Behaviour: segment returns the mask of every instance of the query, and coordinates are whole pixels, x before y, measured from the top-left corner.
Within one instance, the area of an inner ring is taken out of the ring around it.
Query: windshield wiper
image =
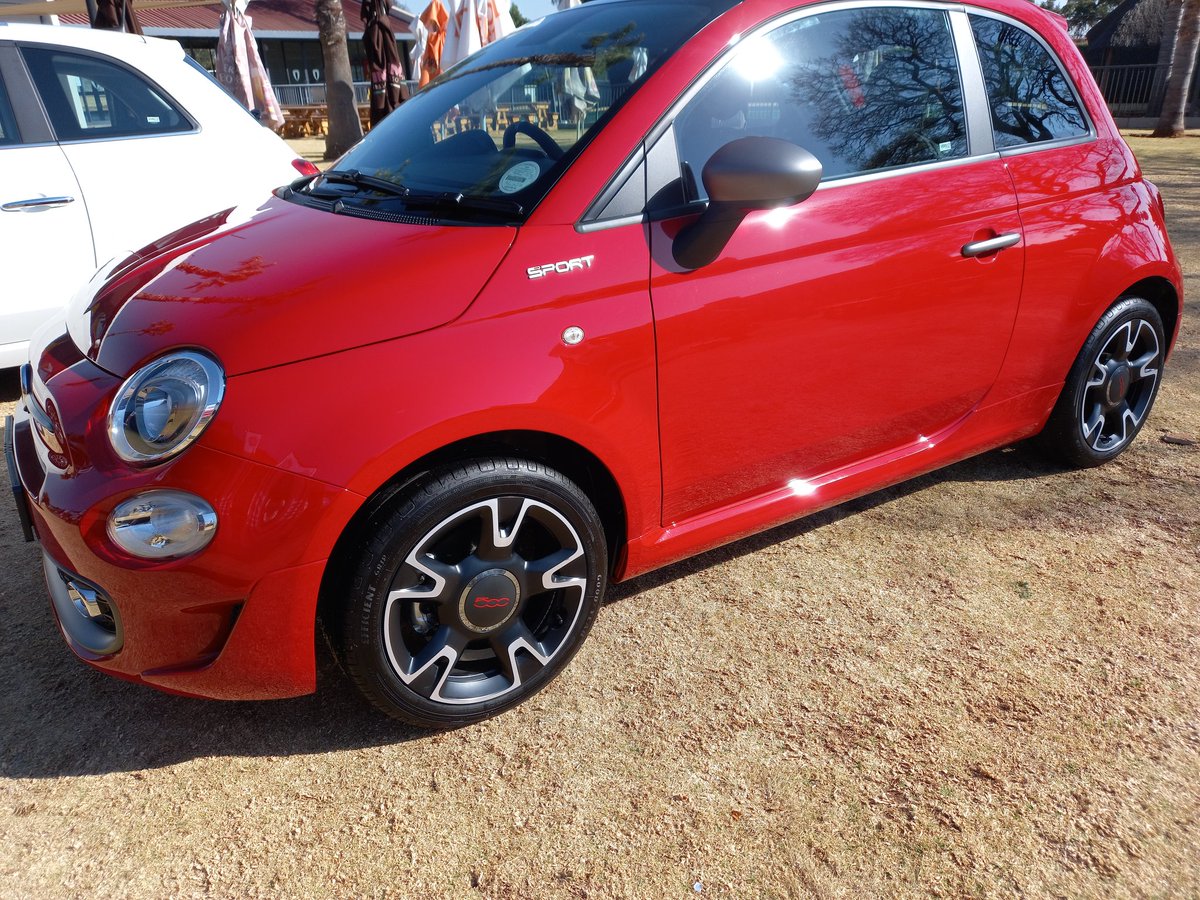
[[[523,205],[514,200],[499,198],[491,198],[465,195],[459,192],[425,193],[414,193],[410,191],[405,197],[405,207],[416,207],[439,208],[450,207],[508,214],[519,216],[525,211]]]
[[[409,197],[410,189],[391,181],[362,173],[357,170],[331,170],[323,173],[322,181],[337,184],[347,184],[398,197]]]
[[[405,208],[443,209],[450,208],[494,213],[503,215],[520,216],[524,213],[524,206],[515,200],[503,198],[493,198],[465,195],[460,192],[423,193],[414,191],[400,184],[353,170],[331,170],[322,174],[319,182],[314,181],[308,184],[308,192],[317,193],[321,184],[327,182],[333,184],[346,184],[403,199]],[[342,203],[339,199],[335,205],[335,211],[341,211],[338,207]]]

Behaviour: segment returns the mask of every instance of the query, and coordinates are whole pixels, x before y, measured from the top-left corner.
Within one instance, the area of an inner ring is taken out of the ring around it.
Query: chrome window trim
[[[1096,142],[1099,136],[1090,132],[1088,134],[1036,143],[1030,143],[998,151],[999,157],[1004,158],[1022,155],[1038,151],[1065,147]]]
[[[940,160],[920,164],[908,165],[870,171],[824,181],[817,186],[817,191],[831,189],[882,180],[912,173],[923,173],[939,169],[954,168],[964,165],[999,159],[1001,155],[995,151],[978,155],[970,155],[947,160]]]
[[[991,10],[976,8],[967,9],[962,7],[969,21],[971,16],[993,19],[1018,29],[1030,36],[1041,46],[1058,69],[1086,123],[1087,129],[1085,134],[1039,142],[1031,142],[1013,147],[1001,148],[997,151],[1004,157],[1018,153],[1030,152],[1030,148],[1043,149],[1080,143],[1098,139],[1098,133],[1091,113],[1078,90],[1077,86],[1058,54],[1042,37],[1023,23],[1004,14]],[[986,98],[986,80],[983,75],[983,65],[976,47],[977,65],[982,79],[983,77]],[[987,97],[988,118],[988,128],[994,132],[991,125],[991,97]],[[973,29],[971,29],[972,46],[976,46],[974,41]]]
[[[640,214],[606,219],[596,219],[589,221],[576,223],[575,232],[582,234],[592,233],[613,228],[622,227],[635,224],[640,225],[646,221],[646,212]]]
[[[201,128],[195,127],[190,130],[150,133],[138,135],[126,135],[105,137],[62,140],[57,142],[61,146],[86,145],[135,140],[147,140],[185,136],[191,136],[201,133]],[[190,115],[187,121],[192,121]]]

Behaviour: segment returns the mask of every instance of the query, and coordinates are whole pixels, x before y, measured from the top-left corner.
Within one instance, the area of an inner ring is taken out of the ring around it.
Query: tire
[[[1095,467],[1116,457],[1132,443],[1149,414],[1158,391],[1166,346],[1162,319],[1153,305],[1140,297],[1121,297],[1100,319],[1085,342],[1068,375],[1058,401],[1037,441],[1045,454],[1069,466],[1081,468]]]
[[[348,595],[343,598],[342,648],[346,669],[362,693],[386,714],[425,728],[451,728],[485,719],[520,703],[546,685],[570,660],[593,626],[607,584],[608,556],[602,524],[589,498],[562,474],[534,462],[490,457],[439,469],[415,480],[373,517],[353,571]]]

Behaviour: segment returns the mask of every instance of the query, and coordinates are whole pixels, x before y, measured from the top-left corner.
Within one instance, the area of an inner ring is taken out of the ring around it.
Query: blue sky
[[[523,15],[527,18],[534,19],[549,13],[555,9],[551,0],[514,0]]]

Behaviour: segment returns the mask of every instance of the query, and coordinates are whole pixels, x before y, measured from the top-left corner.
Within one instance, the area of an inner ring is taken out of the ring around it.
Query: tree
[[[516,26],[520,27],[528,23],[529,20],[522,14],[517,5],[513,3],[510,8],[511,16]]]
[[[1161,115],[1152,136],[1157,137],[1184,137],[1187,96],[1196,70],[1198,50],[1200,52],[1200,0],[1184,0],[1172,66]]]
[[[1071,34],[1078,36],[1085,35],[1090,28],[1098,23],[1118,6],[1120,0],[1034,0],[1038,5],[1056,12],[1065,17],[1068,21]]]
[[[1055,10],[1067,18],[1072,33],[1078,35],[1086,34],[1088,30],[1115,9],[1118,4],[1118,0],[1067,0]]]
[[[337,159],[363,136],[357,109],[348,51],[346,22],[341,0],[315,0],[316,15],[325,68],[328,129],[324,159]]]

